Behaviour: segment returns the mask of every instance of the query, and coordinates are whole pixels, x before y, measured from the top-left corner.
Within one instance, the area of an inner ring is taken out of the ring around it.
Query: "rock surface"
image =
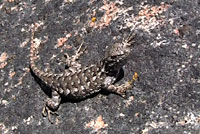
[[[107,1],[87,0],[76,0],[36,1],[4,0],[0,2],[0,109],[0,133],[7,134],[14,133],[64,133],[68,134],[77,133],[88,134],[86,133],[115,134],[176,134],[200,134],[200,3],[198,0],[188,1],[180,0],[162,1],[142,0],[138,1],[128,0],[124,1],[118,0]],[[124,68],[124,77],[121,81],[129,80],[136,71],[139,76],[139,80],[135,82],[133,89],[129,91],[127,99],[122,98],[114,94],[107,94],[101,93],[81,101],[64,101],[58,110],[59,116],[55,118],[55,123],[51,124],[48,119],[43,117],[41,112],[44,105],[44,101],[47,96],[40,85],[36,81],[29,71],[29,59],[31,28],[32,23],[40,25],[39,29],[36,33],[36,38],[43,41],[39,55],[38,66],[44,69],[46,68],[56,72],[62,71],[66,67],[57,59],[62,59],[64,52],[72,54],[77,47],[83,42],[87,47],[87,51],[81,58],[81,64],[86,65],[95,62],[103,58],[106,47],[112,45],[112,43],[119,41],[131,31],[137,32],[139,36],[136,40],[132,55],[130,60]]]

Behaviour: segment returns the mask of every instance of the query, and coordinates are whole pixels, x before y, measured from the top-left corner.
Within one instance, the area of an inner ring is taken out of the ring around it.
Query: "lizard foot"
[[[132,89],[134,82],[135,81],[138,79],[138,74],[135,72],[132,78],[133,79],[129,81],[124,83],[125,84],[117,85],[110,85],[107,89],[107,90],[115,93],[119,95],[124,98],[128,98],[127,97],[126,91],[130,89]]]
[[[126,91],[132,88],[134,83],[134,81],[138,80],[138,73],[136,72],[135,71],[134,75],[133,75],[131,80],[127,82],[120,86],[118,93],[119,94],[124,98],[128,97],[126,95]]]
[[[123,84],[118,86],[118,90],[117,88],[116,93],[120,95],[122,97],[126,99],[127,97],[127,90],[131,89],[133,87],[132,83],[128,82],[127,82]]]
[[[54,122],[52,120],[51,115],[55,115],[58,116],[59,114],[58,113],[51,110],[50,110],[48,106],[45,106],[42,111],[42,115],[45,117],[49,116],[48,117],[48,119],[53,125]]]

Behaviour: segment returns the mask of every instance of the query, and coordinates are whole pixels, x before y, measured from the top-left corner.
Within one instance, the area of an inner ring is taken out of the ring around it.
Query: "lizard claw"
[[[125,90],[124,92],[119,94],[122,98],[127,99],[127,94]]]
[[[48,120],[53,124],[54,123],[51,118],[51,115],[56,115],[56,116],[60,115],[56,112],[52,111],[46,106],[45,106],[42,111],[42,115],[45,117],[49,116],[48,117]]]

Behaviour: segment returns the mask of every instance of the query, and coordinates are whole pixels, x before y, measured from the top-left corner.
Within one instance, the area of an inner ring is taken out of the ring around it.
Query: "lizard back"
[[[34,36],[34,32],[33,32],[31,44],[30,55],[30,67],[34,74],[53,90],[57,91],[59,94],[73,98],[83,98],[94,93],[99,91],[101,88],[104,81],[106,77],[106,73],[104,71],[103,67],[103,63],[96,64],[92,64],[88,66],[75,68],[76,67],[70,67],[63,72],[57,74],[50,72],[45,72],[38,68],[35,63],[35,59],[39,53],[38,49],[40,44],[36,44],[36,42],[33,38]]]

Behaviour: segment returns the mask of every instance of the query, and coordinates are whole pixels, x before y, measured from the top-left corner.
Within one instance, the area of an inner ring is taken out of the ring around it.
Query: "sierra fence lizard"
[[[79,99],[84,98],[94,93],[99,92],[102,88],[107,90],[107,91],[116,93],[124,97],[127,90],[132,87],[133,80],[124,83],[120,85],[115,84],[115,82],[118,77],[120,69],[125,65],[131,52],[131,48],[133,43],[134,35],[129,36],[128,38],[121,43],[115,43],[110,50],[106,53],[104,58],[98,63],[85,66],[81,66],[81,64],[77,61],[84,50],[81,51],[82,43],[79,48],[73,56],[66,55],[67,59],[66,60],[67,66],[70,67],[63,72],[57,74],[43,71],[36,66],[35,62],[35,58],[38,53],[38,48],[34,38],[34,33],[36,28],[33,28],[31,40],[30,59],[30,67],[33,73],[47,85],[51,88],[52,94],[51,98],[48,98],[42,112],[44,116],[48,116],[49,121],[52,123],[50,116],[51,114],[55,114],[55,112],[58,108],[60,104],[61,100],[61,96],[69,97],[73,99]]]

